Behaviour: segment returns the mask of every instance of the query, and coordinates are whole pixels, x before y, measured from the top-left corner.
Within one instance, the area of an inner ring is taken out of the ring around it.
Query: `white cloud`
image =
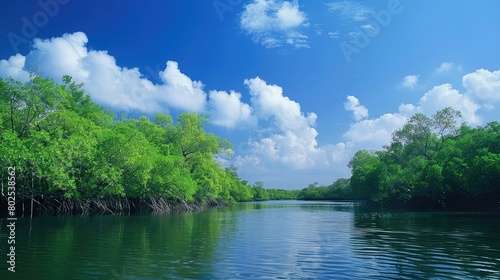
[[[283,95],[283,89],[276,85],[270,85],[258,77],[253,79],[245,80],[245,84],[248,88],[251,95],[251,103],[257,116],[264,121],[271,120],[275,128],[269,135],[260,139],[248,141],[248,145],[251,151],[248,156],[243,156],[238,159],[241,164],[246,163],[255,163],[272,165],[280,165],[290,167],[294,169],[308,169],[314,167],[324,167],[328,165],[325,151],[318,147],[316,137],[318,134],[314,127],[316,122],[317,117],[315,113],[303,114],[298,103]],[[260,160],[256,161],[254,156],[257,156]]]
[[[462,112],[463,120],[472,125],[476,125],[481,123],[481,118],[476,114],[480,106],[473,101],[467,96],[460,93],[449,84],[444,84],[442,85],[436,86],[424,94],[420,99],[417,106],[409,104],[402,104],[399,108],[400,112],[406,115],[421,112],[427,115],[432,115],[437,111],[447,107],[451,107]]]
[[[59,79],[65,74],[70,75],[79,80],[83,80],[88,77],[90,68],[94,65],[86,65],[84,60],[89,54],[85,45],[89,42],[85,33],[81,32],[76,32],[71,34],[63,34],[62,36],[44,40],[35,38],[33,48],[27,56],[25,67],[38,73],[50,73]]]
[[[495,103],[500,101],[500,70],[494,71],[492,72],[484,69],[480,69],[476,71],[468,74],[463,77],[462,82],[463,86],[468,89],[468,94],[482,101],[487,102]]]
[[[241,94],[233,91],[228,94],[226,91],[210,91],[209,93],[211,109],[209,116],[213,124],[229,128],[254,127],[257,123],[257,118],[253,115],[253,111],[249,104],[241,102]]]
[[[334,31],[336,32],[330,32],[329,31],[328,36],[333,39],[337,39],[341,36],[340,35],[339,31]]]
[[[304,23],[306,19],[305,13],[300,11],[297,3],[291,4],[293,3],[285,1],[281,3],[281,7],[276,11],[276,17],[278,26],[282,29],[286,29],[293,28],[297,27]]]
[[[447,107],[451,107],[457,110],[461,111],[464,120],[470,124],[479,124],[482,122],[476,113],[479,108],[480,107],[466,96],[460,93],[449,84],[443,84],[435,87],[429,91],[420,99],[419,103],[424,113],[428,115],[432,115],[437,111]]]
[[[316,114],[310,113],[306,116],[301,112],[300,105],[296,102],[283,95],[283,91],[282,88],[276,85],[269,85],[263,80],[258,77],[252,79],[248,79],[244,81],[245,84],[249,89],[251,96],[251,102],[256,112],[261,119],[266,119],[273,118],[275,124],[280,131],[293,130],[299,130],[315,124],[316,118]]]
[[[373,12],[372,9],[365,6],[361,4],[350,1],[342,1],[340,2],[334,2],[326,4],[332,12],[338,13],[341,17],[356,21],[363,21],[367,20],[371,13]]]
[[[345,143],[341,142],[334,145],[333,144],[330,148],[331,152],[331,157],[332,161],[338,164],[339,163],[346,162],[350,160],[350,158],[347,158],[347,154],[346,152],[347,146]]]
[[[246,5],[240,19],[240,23],[243,29],[249,32],[254,33],[279,30],[283,30],[284,31],[298,27],[306,22],[306,16],[304,12],[300,11],[297,3],[292,3],[287,1],[267,0],[255,0],[251,3]]]
[[[23,81],[29,81],[29,74],[24,69],[25,62],[26,58],[21,54],[17,54],[12,56],[7,60],[4,59],[0,60],[0,77],[10,77],[16,80]]]
[[[204,85],[199,81],[193,81],[179,70],[177,62],[171,61],[167,61],[165,70],[160,73],[160,77],[163,83],[159,88],[159,94],[164,96],[163,100],[167,104],[176,108],[192,112],[202,112],[205,110],[206,94],[203,90]]]
[[[390,142],[393,132],[397,129],[401,127],[406,123],[407,119],[405,116],[397,113],[387,113],[377,118],[362,120],[352,125],[348,131],[344,135],[348,142],[348,143],[355,144],[355,146],[363,149],[380,149],[384,145]]]
[[[457,70],[461,70],[461,66],[456,64],[452,62],[443,62],[435,71],[438,73],[445,73],[451,71],[455,69]]]
[[[71,75],[75,81],[85,83],[85,88],[96,102],[104,106],[119,110],[135,110],[145,113],[165,111],[172,109],[194,112],[204,112],[206,104],[206,94],[203,90],[202,82],[193,81],[179,70],[176,62],[171,61],[167,62],[165,70],[160,73],[162,84],[156,85],[143,77],[138,68],[128,68],[118,66],[114,57],[110,55],[105,51],[88,50],[86,46],[88,39],[84,32],[77,32],[45,40],[38,39],[34,40],[33,48],[26,57],[19,54],[1,62],[4,70],[0,72],[1,77],[13,77],[25,80],[30,70],[42,76],[52,78],[60,82],[63,75]]]
[[[334,171],[337,176],[344,177],[350,177],[350,171],[347,166],[348,163],[355,153],[357,151],[362,149],[375,150],[380,150],[385,145],[389,144],[392,138],[392,133],[404,125],[407,121],[407,117],[398,113],[387,113],[377,118],[361,120],[351,125],[348,131],[343,134],[344,141],[324,148],[328,150],[330,159],[333,163]]]
[[[353,116],[356,121],[358,121],[364,118],[368,117],[368,109],[364,106],[362,106],[357,98],[353,96],[349,95],[348,94],[347,99],[347,100],[344,104],[344,108],[349,111],[353,111]]]
[[[293,32],[288,34],[287,33],[287,38],[286,40],[287,44],[291,45],[297,48],[307,48],[311,47],[308,44],[308,36],[302,34],[297,32]]]
[[[500,101],[500,70],[492,72],[484,69],[480,69],[474,72],[464,75],[462,79],[462,83],[467,92],[461,93],[450,84],[443,84],[434,87],[422,96],[416,105],[408,104],[402,104],[399,108],[399,112],[407,116],[420,112],[430,115],[446,107],[451,107],[462,112],[464,122],[465,121],[472,125],[482,124],[482,120],[478,113],[479,109],[489,110],[493,109],[493,103]],[[451,69],[459,69],[459,67],[452,63],[443,63],[440,67],[442,71],[448,71]]]
[[[282,40],[271,36],[264,36],[264,37],[257,39],[258,38],[254,38],[261,41],[260,42],[264,47],[269,48],[275,48],[283,46],[283,44]]]
[[[298,28],[302,26],[307,27],[307,17],[305,13],[299,9],[298,1],[293,2],[274,0],[255,0],[245,6],[240,18],[240,22],[241,28],[251,35],[254,41],[261,44],[267,48],[273,48],[283,46],[284,42],[298,48],[309,47],[308,43],[307,36],[299,32]]]
[[[418,112],[418,107],[412,104],[401,104],[398,109],[399,113],[405,116],[405,117],[409,117]]]
[[[248,142],[251,152],[247,155],[240,157],[240,161],[245,161],[248,156],[253,160],[257,157],[260,158],[258,162],[269,168],[275,166],[283,168],[298,170],[317,168],[323,169],[328,163],[325,151],[317,147],[317,143],[316,139],[317,133],[314,128],[309,127],[299,131],[283,131],[273,134],[268,137],[257,140],[253,140]],[[253,168],[253,166],[246,166],[246,168]]]
[[[380,150],[385,145],[389,144],[392,139],[392,133],[403,126],[411,115],[418,110],[412,104],[405,104],[400,106],[399,113],[386,113],[378,117],[369,119],[367,117],[368,113],[364,118],[358,117],[356,123],[352,124],[349,128],[343,135],[343,141],[333,145],[328,145],[323,148],[329,152],[329,158],[333,164],[335,175],[342,177],[350,177],[350,169],[346,166],[356,151],[364,149],[371,150]],[[359,101],[354,96],[349,96],[348,101],[344,105],[346,109],[351,108],[359,108]],[[365,110],[359,110],[362,112]]]
[[[371,37],[374,37],[378,35],[380,31],[380,29],[378,29],[374,26],[370,24],[365,24],[360,26],[366,34]]]
[[[414,89],[417,84],[419,79],[419,75],[408,75],[404,77],[402,82],[401,85],[401,86],[405,88]]]

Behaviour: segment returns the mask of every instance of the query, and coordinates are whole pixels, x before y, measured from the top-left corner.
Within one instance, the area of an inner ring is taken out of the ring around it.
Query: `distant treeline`
[[[481,209],[500,210],[500,123],[495,121],[482,126],[472,127],[464,123],[458,124],[461,113],[450,108],[444,108],[430,117],[420,113],[414,114],[403,127],[393,133],[392,141],[380,151],[361,150],[356,153],[349,163],[352,174],[351,179],[340,179],[329,186],[318,186],[313,184],[299,192],[298,199],[362,199],[371,204],[386,206],[396,206],[408,208],[447,209],[472,210]]]
[[[235,167],[222,168],[215,158],[230,154],[232,146],[228,141],[205,131],[202,126],[208,120],[201,114],[183,113],[174,122],[171,116],[164,114],[157,114],[152,122],[147,116],[133,119],[122,117],[119,121],[112,112],[97,105],[71,77],[65,76],[61,85],[50,79],[45,79],[33,75],[29,82],[24,83],[10,79],[0,81],[0,176],[6,192],[8,176],[14,182],[17,213],[53,214],[66,213],[123,213],[142,211],[167,211],[173,209],[190,209],[241,201],[272,199],[296,199],[298,192],[264,188],[262,183],[251,186],[245,181],[239,178]],[[2,216],[7,212],[7,193],[3,193],[0,205]],[[14,177],[7,175],[8,167],[16,168]]]

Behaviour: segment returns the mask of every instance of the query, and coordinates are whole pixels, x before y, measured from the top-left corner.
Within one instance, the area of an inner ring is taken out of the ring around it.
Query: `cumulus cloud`
[[[401,81],[401,86],[404,88],[414,89],[417,84],[419,79],[419,75],[408,75],[404,77],[402,83]]]
[[[444,84],[442,85],[436,86],[426,93],[424,95],[419,102],[423,112],[430,115],[437,111],[447,107],[451,107],[462,112],[464,120],[472,124],[480,124],[480,119],[476,113],[479,108],[480,107],[465,95],[460,93],[449,84]]]
[[[355,143],[358,147],[362,144],[363,149],[380,149],[384,145],[390,142],[393,132],[397,129],[401,127],[406,123],[407,119],[405,116],[397,113],[387,113],[377,118],[362,120],[352,125],[344,135],[348,142],[352,144]]]
[[[490,103],[495,103],[500,101],[500,70],[494,71],[492,72],[484,69],[480,69],[476,71],[468,74],[463,77],[462,82],[463,86],[468,89],[468,94],[482,101]]]
[[[300,104],[283,95],[283,91],[282,88],[276,85],[269,85],[263,80],[258,77],[243,81],[248,88],[251,96],[251,102],[260,118],[265,119],[274,118],[274,123],[281,131],[292,130],[299,130],[305,127],[314,126],[317,117],[315,113],[310,113],[305,116],[301,111]]]
[[[138,68],[128,68],[118,66],[114,57],[104,51],[87,49],[88,38],[84,32],[77,32],[45,40],[35,38],[31,52],[26,56],[18,54],[0,62],[4,66],[0,72],[1,77],[12,77],[24,81],[28,80],[28,71],[32,71],[42,76],[52,78],[60,82],[63,75],[71,75],[75,81],[84,83],[86,89],[95,101],[104,106],[119,110],[134,110],[144,113],[167,111],[171,109],[176,109],[193,112],[204,112],[206,104],[206,94],[203,90],[203,83],[192,80],[180,71],[176,62],[171,61],[167,62],[164,70],[160,72],[161,84],[155,84],[143,77]]]
[[[353,116],[356,121],[358,121],[364,118],[368,117],[368,109],[364,106],[362,106],[357,98],[353,96],[349,95],[348,94],[347,99],[347,100],[344,104],[344,108],[349,111],[353,111]]]
[[[341,16],[341,17],[355,21],[364,21],[368,19],[370,15],[373,11],[372,9],[361,4],[350,1],[341,1],[337,2],[334,2],[326,4],[331,11]]]
[[[270,162],[271,165],[276,164],[281,164],[296,169],[305,169],[324,166],[328,164],[325,151],[318,147],[316,137],[318,134],[314,127],[316,123],[317,115],[314,113],[303,114],[300,105],[296,102],[283,95],[283,89],[276,85],[270,85],[258,77],[251,79],[245,80],[245,84],[248,88],[251,96],[251,103],[258,117],[264,121],[271,121],[275,129],[267,136],[254,140],[249,141],[248,145],[251,150],[251,155],[247,157],[241,157],[238,159],[240,163],[258,162],[259,164]],[[255,162],[255,156],[258,156],[261,160]]]
[[[49,74],[59,80],[64,75],[70,75],[76,79],[83,81],[91,74],[89,72],[94,65],[90,64],[91,62],[86,60],[89,54],[86,46],[88,39],[85,33],[81,32],[77,32],[69,34],[65,34],[61,36],[45,40],[36,38],[35,37],[32,49],[26,57],[25,68],[29,70],[47,75]]]
[[[163,83],[159,88],[159,94],[164,96],[164,102],[176,108],[193,112],[203,112],[205,109],[206,94],[203,90],[204,85],[199,81],[194,81],[179,70],[177,62],[171,61],[167,61],[165,70],[160,73],[160,77]]]
[[[493,104],[500,101],[500,70],[495,71],[491,71],[483,69],[479,69],[474,72],[464,75],[462,79],[462,84],[466,90],[463,94],[448,83],[436,86],[425,93],[415,105],[411,104],[402,104],[399,108],[399,112],[407,116],[411,115],[417,112],[421,112],[430,115],[446,107],[451,107],[462,112],[463,120],[472,125],[482,124],[482,120],[478,113],[480,109],[484,109],[489,110],[493,109]],[[451,67],[458,68],[453,64],[443,64],[440,68],[449,70]]]
[[[253,110],[248,104],[241,102],[241,94],[233,91],[229,93],[222,91],[210,91],[209,93],[211,109],[210,114],[211,123],[228,128],[234,128],[238,126],[243,127],[252,127],[256,125],[257,121],[256,117],[253,114]]]
[[[443,84],[434,87],[423,95],[418,102],[418,105],[407,104],[403,104],[399,107],[401,114],[410,115],[419,112],[429,115],[433,114],[437,111],[447,107],[451,107],[462,112],[463,120],[473,125],[480,124],[481,120],[477,113],[480,106],[477,104],[466,95],[453,88],[451,84]]]
[[[307,36],[299,32],[299,27],[303,26],[307,26],[307,17],[305,13],[299,9],[298,1],[290,2],[291,1],[268,0],[254,0],[245,6],[240,18],[240,22],[241,28],[251,35],[254,41],[268,48],[273,48],[282,46],[286,44],[299,48],[309,47]]]
[[[7,60],[0,60],[0,77],[9,77],[21,81],[29,81],[29,73],[24,70],[25,62],[27,58],[20,54],[15,54],[17,55],[12,56]]]
[[[347,164],[354,155],[356,151],[363,149],[374,150],[380,150],[385,145],[389,144],[392,138],[392,133],[401,127],[406,123],[407,119],[405,115],[398,113],[387,113],[375,118],[361,120],[351,125],[347,131],[343,135],[343,141],[325,148],[329,153],[329,159],[332,163],[335,174],[342,177],[348,177],[350,173]]]
[[[411,116],[417,112],[418,112],[419,108],[416,106],[412,104],[401,104],[398,109],[399,113],[407,117]]]

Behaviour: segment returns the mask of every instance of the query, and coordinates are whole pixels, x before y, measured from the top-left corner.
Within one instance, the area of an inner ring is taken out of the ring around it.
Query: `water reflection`
[[[188,213],[161,215],[135,216],[59,217],[42,217],[33,219],[31,235],[29,235],[29,219],[18,220],[17,239],[17,252],[19,263],[16,279],[112,279],[124,276],[128,279],[181,279],[191,278],[211,277],[213,268],[210,264],[219,245],[218,241],[222,231],[234,230],[234,221],[232,212],[215,210],[199,213]],[[0,236],[3,241],[5,236]]]
[[[47,217],[33,218],[30,232],[30,219],[19,219],[16,230],[16,252],[19,267],[14,279],[498,279],[500,267],[500,248],[498,215],[475,213],[423,213],[371,211],[356,203],[279,201],[271,202],[242,203],[237,206],[197,213],[182,213],[163,215],[75,217]],[[6,240],[5,231],[1,231],[0,240]]]
[[[384,265],[394,265],[396,271],[392,271],[395,278],[405,279],[498,279],[500,267],[500,245],[498,235],[500,228],[497,215],[493,214],[440,212],[436,213],[411,213],[365,212],[361,211],[355,214],[353,236],[352,240],[353,251],[360,259]]]

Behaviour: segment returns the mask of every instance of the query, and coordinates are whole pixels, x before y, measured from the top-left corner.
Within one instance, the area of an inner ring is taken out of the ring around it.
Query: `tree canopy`
[[[352,174],[350,179],[340,179],[329,186],[318,186],[314,183],[302,190],[298,197],[302,199],[363,199],[373,204],[420,208],[463,209],[498,209],[500,200],[500,124],[497,120],[482,126],[472,127],[459,121],[461,116],[460,112],[446,107],[430,117],[418,112],[410,118],[404,126],[394,132],[391,143],[379,151],[360,150],[356,152],[348,165]]]
[[[378,152],[358,151],[349,164],[352,172],[351,183],[354,192],[365,195],[368,201],[391,204],[410,205],[416,207],[420,207],[474,209],[482,206],[496,207],[500,198],[500,132],[500,125],[497,121],[491,122],[483,126],[471,127],[465,123],[458,124],[461,113],[450,108],[445,108],[428,117],[420,113],[415,114],[401,129],[394,131],[391,143]]]
[[[32,75],[30,82],[23,83],[9,79],[0,81],[0,164],[2,168],[15,165],[18,203],[22,205],[27,200],[35,201],[45,207],[48,200],[66,199],[79,204],[115,198],[147,202],[159,210],[159,201],[179,201],[189,203],[244,201],[253,199],[254,191],[246,182],[240,179],[234,167],[224,168],[218,163],[216,157],[231,150],[231,144],[226,140],[204,130],[203,126],[208,120],[201,114],[181,113],[174,122],[172,117],[165,114],[157,114],[152,121],[144,116],[137,119],[122,118],[117,121],[114,114],[92,102],[90,96],[84,92],[82,85],[74,82],[69,76],[65,76],[61,85],[51,80]]]

